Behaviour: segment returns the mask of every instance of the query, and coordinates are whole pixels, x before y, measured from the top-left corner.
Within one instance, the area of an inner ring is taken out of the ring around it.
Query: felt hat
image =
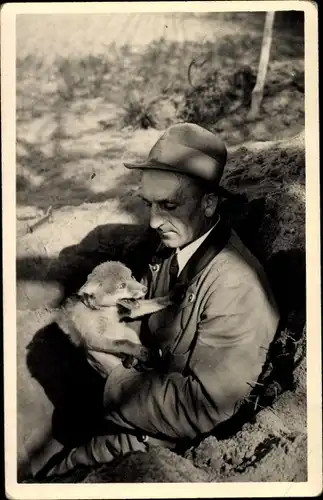
[[[139,163],[123,163],[127,168],[154,169],[170,171],[180,173],[201,179],[218,185],[222,176],[227,157],[227,150],[225,145],[221,139],[211,132],[201,126],[191,123],[181,123],[169,127],[153,146],[146,161]]]

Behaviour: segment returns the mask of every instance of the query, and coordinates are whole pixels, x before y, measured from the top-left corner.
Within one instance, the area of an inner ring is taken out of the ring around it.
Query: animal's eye
[[[126,284],[125,283],[121,283],[119,287],[121,289],[125,288],[126,286]]]

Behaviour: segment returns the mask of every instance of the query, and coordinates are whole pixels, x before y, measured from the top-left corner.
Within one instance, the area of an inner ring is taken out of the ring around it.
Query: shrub
[[[76,95],[81,93],[83,97],[99,97],[105,77],[109,70],[109,61],[104,57],[88,55],[87,57],[78,59],[70,59],[62,58],[57,64],[57,69],[58,77],[61,81],[61,91],[66,100],[72,100]]]
[[[254,71],[248,66],[243,66],[238,69],[232,65],[225,68],[210,72],[206,77],[204,82],[194,88],[188,89],[185,93],[185,102],[182,110],[179,115],[183,120],[188,121],[207,124],[214,124],[221,118],[229,115],[240,107],[248,107],[251,99],[251,95],[256,79]]]
[[[140,128],[147,129],[156,126],[156,119],[154,115],[154,104],[158,101],[159,97],[150,97],[138,92],[129,90],[126,94],[125,102],[122,106],[124,112],[122,120],[123,120],[123,126],[130,126],[134,128]]]

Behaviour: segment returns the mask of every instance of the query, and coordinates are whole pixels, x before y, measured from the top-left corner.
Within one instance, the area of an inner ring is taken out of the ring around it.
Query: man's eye
[[[175,210],[177,207],[176,203],[167,202],[163,202],[161,205],[161,207],[167,210]]]
[[[148,207],[151,207],[152,205],[152,203],[147,200],[143,199],[142,198],[143,203]]]
[[[126,286],[126,284],[125,283],[121,283],[119,287],[121,289],[125,288]]]

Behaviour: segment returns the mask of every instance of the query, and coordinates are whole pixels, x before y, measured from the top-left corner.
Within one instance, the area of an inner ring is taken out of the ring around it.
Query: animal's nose
[[[148,289],[145,285],[141,285],[141,287],[134,291],[134,293],[133,297],[136,298],[143,298],[145,295]]]

